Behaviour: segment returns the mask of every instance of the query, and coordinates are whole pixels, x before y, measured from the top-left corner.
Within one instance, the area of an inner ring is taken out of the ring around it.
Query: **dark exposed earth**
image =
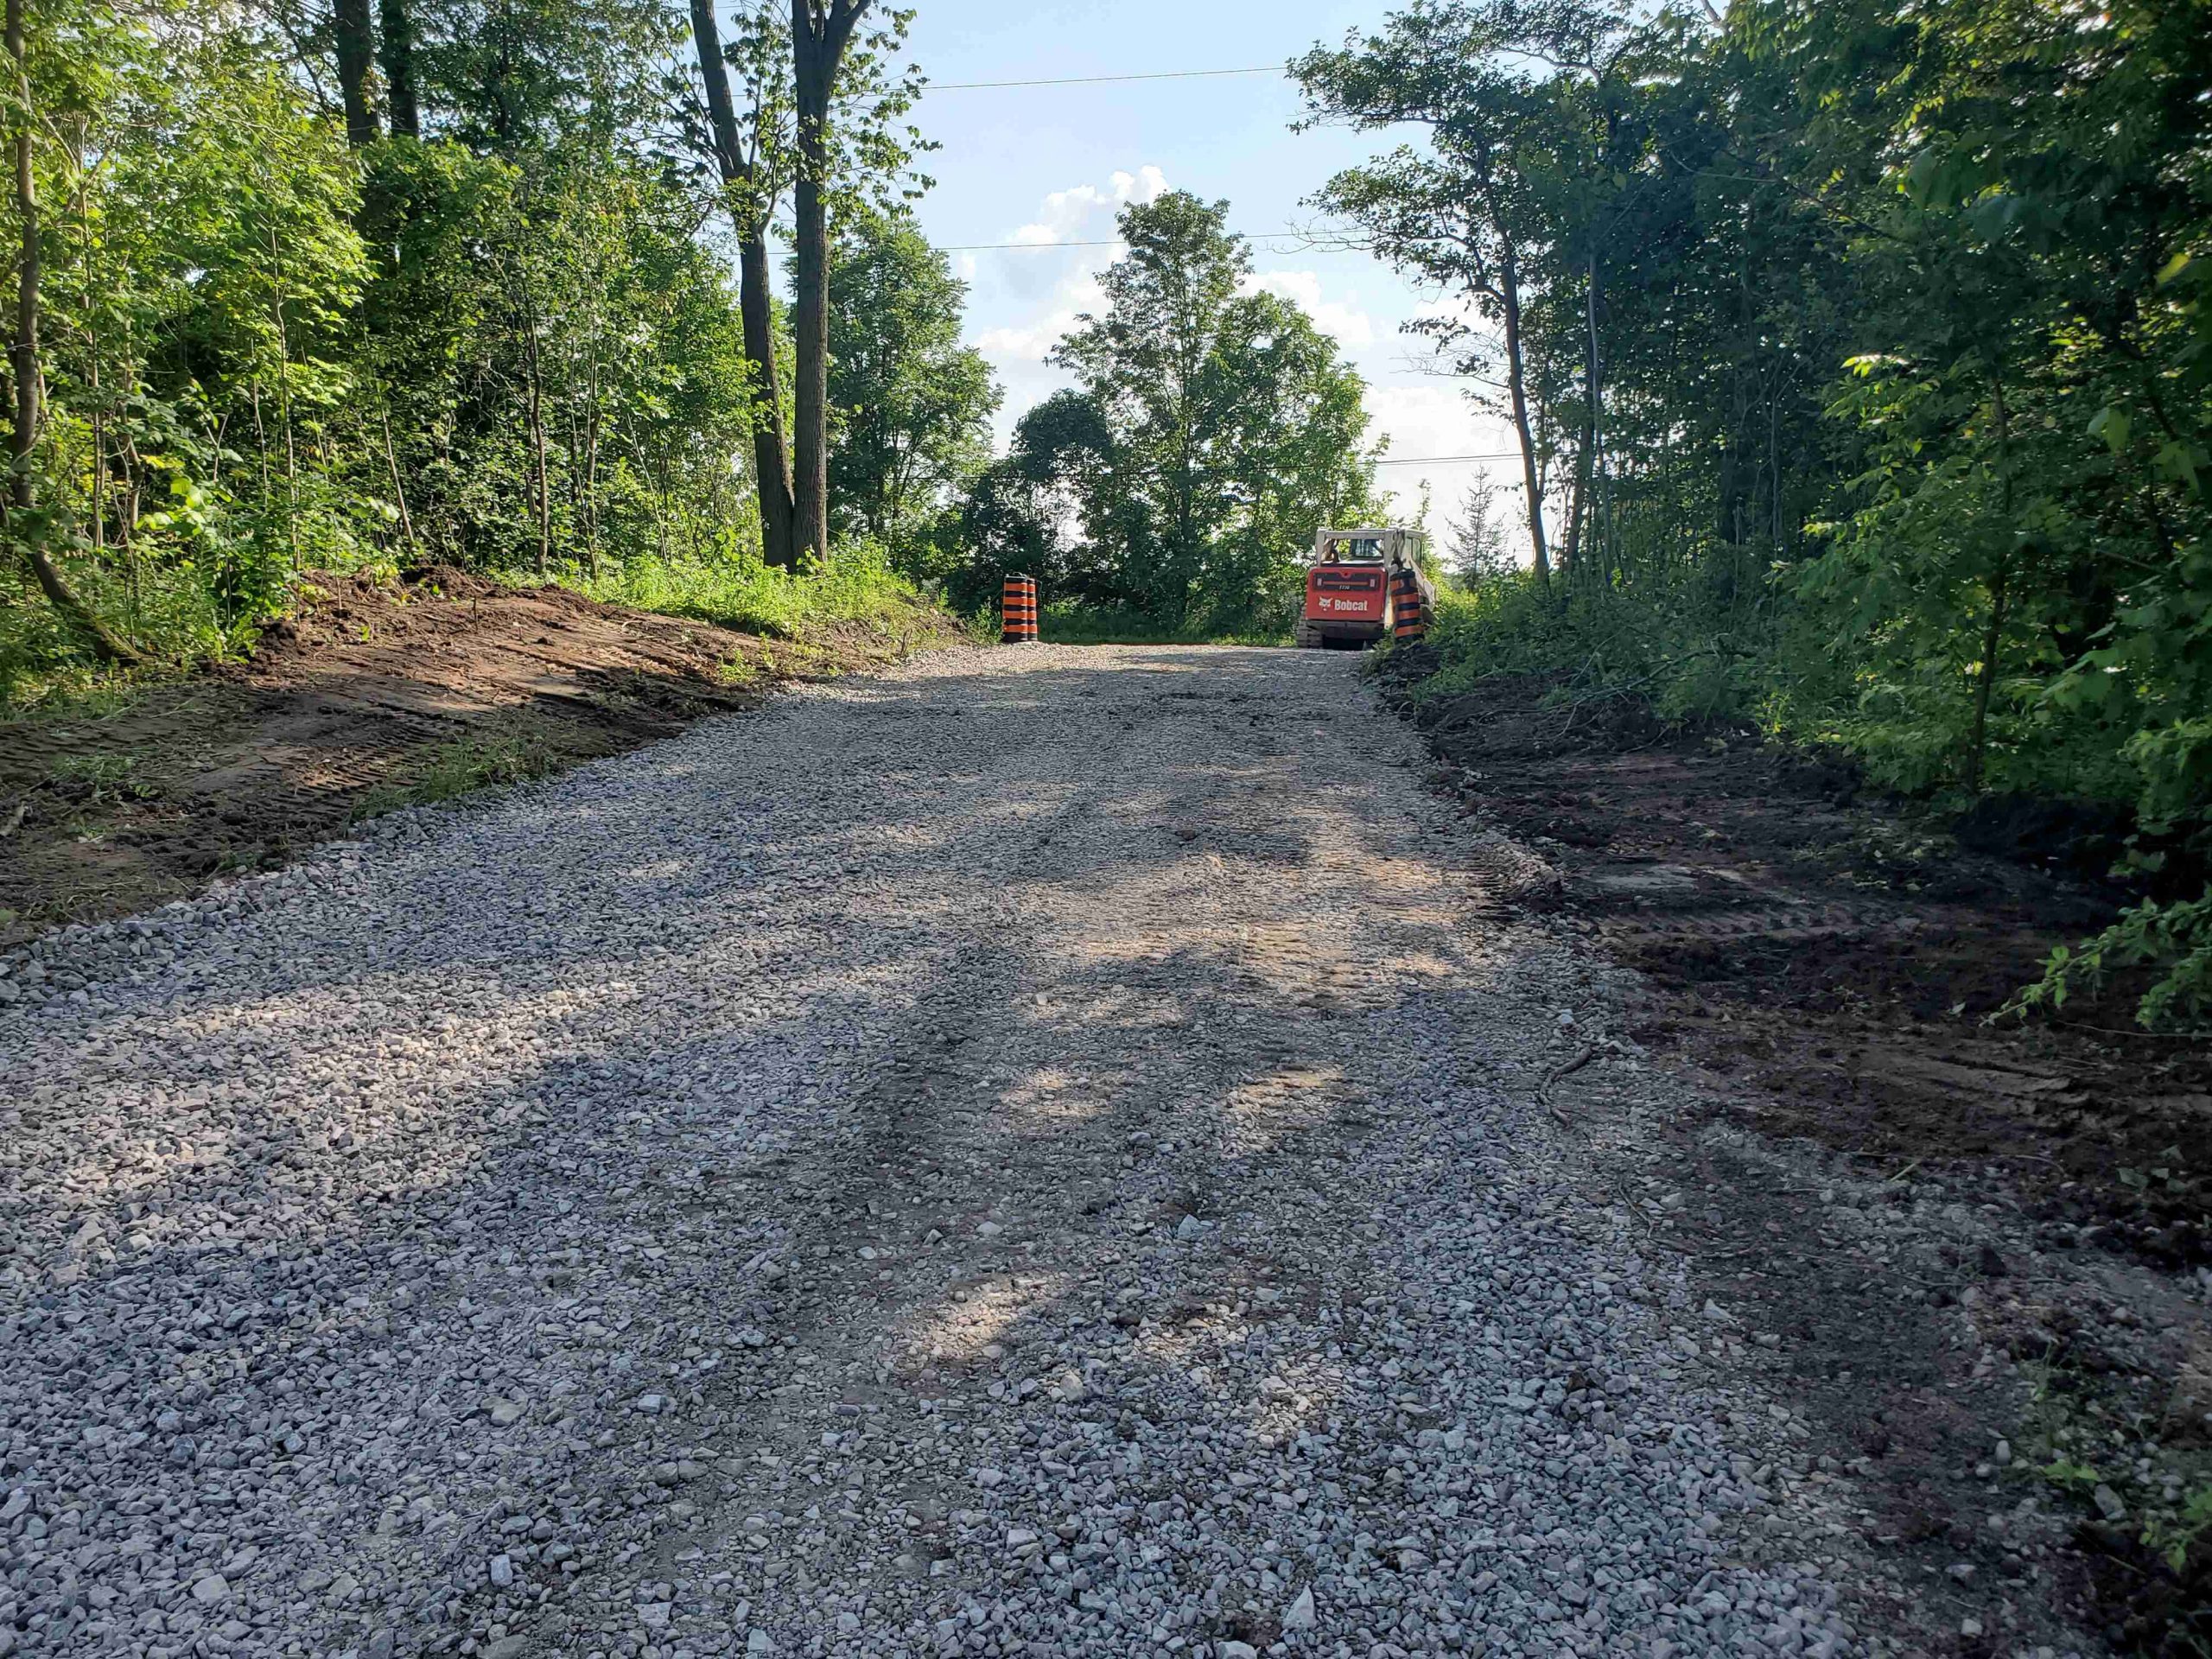
[[[1386,694],[1425,734],[1437,763],[1430,782],[1541,859],[1519,873],[1514,902],[1575,928],[1643,978],[1638,1041],[1707,1080],[1707,1122],[1675,1129],[1684,1188],[1709,1197],[1665,1217],[1660,1230],[1738,1297],[1754,1293],[1792,1338],[1800,1384],[1827,1425],[1834,1450],[1881,1498],[1869,1522],[1934,1579],[2020,1567],[1987,1518],[2027,1492],[2061,1506],[2069,1534],[2048,1562],[2056,1595],[2122,1652],[2200,1654],[2212,1632],[2201,1548],[2179,1574],[2143,1542],[2139,1501],[2115,1525],[2095,1503],[2091,1477],[2136,1464],[2187,1494],[2204,1489],[2206,1178],[2212,1171],[2212,1041],[2142,1032],[2132,1020],[2139,979],[2027,1020],[2000,1014],[2050,953],[2103,926],[2127,896],[2105,879],[2113,843],[2097,817],[1999,802],[1959,821],[1870,789],[1846,761],[1790,752],[1741,728],[1669,723],[1639,697],[1580,695],[1541,677],[1497,677],[1459,696],[1417,699],[1412,688],[1436,663],[1426,652],[1402,653],[1384,669]],[[1835,1185],[1873,1191],[1872,1216],[1928,1181],[1993,1223],[1978,1249],[1948,1241],[1910,1271],[1879,1248],[1883,1227],[1836,1226]],[[1992,1384],[1984,1356],[1993,1350],[2024,1369],[2024,1382]],[[1989,1633],[1961,1651],[2012,1651]]]
[[[197,891],[212,878],[276,864],[367,814],[613,754],[671,735],[697,717],[755,705],[767,686],[893,660],[952,632],[942,613],[918,607],[893,622],[825,625],[801,639],[777,639],[594,601],[555,586],[518,591],[452,569],[433,569],[399,584],[321,575],[304,585],[296,613],[266,631],[249,659],[132,690],[110,704],[0,723],[0,948],[57,924],[120,915]]]

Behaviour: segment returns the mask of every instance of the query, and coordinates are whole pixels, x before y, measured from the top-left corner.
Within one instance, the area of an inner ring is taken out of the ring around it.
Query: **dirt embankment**
[[[2051,950],[2101,927],[2124,898],[2086,874],[2109,861],[2079,837],[2023,836],[2016,813],[1949,825],[1909,804],[1876,798],[1849,766],[1773,749],[1746,730],[1672,728],[1633,698],[1577,698],[1538,678],[1493,679],[1465,696],[1411,704],[1407,688],[1434,659],[1409,652],[1387,666],[1386,691],[1425,732],[1439,763],[1430,781],[1541,858],[1516,895],[1642,971],[1649,992],[1636,1038],[1646,1052],[1702,1076],[1708,1121],[1676,1128],[1680,1190],[1653,1207],[1654,1235],[1788,1331],[1802,1389],[1828,1423],[1831,1453],[1872,1499],[1866,1525],[1939,1582],[1994,1581],[2018,1600],[2056,1598],[2126,1653],[2201,1654],[2212,1641],[2212,1535],[2185,1542],[2178,1573],[2161,1556],[2189,1531],[2191,1499],[2212,1520],[2212,1350],[2203,1310],[2212,1259],[2212,1042],[2144,1034],[2132,1027],[2133,984],[2047,1020],[1988,1021]],[[1963,1618],[1958,1652],[1994,1652],[1999,1631]]]
[[[299,613],[267,631],[251,659],[135,691],[116,705],[0,724],[0,948],[59,924],[126,913],[193,892],[219,874],[264,867],[375,811],[553,771],[663,738],[699,716],[751,706],[781,680],[826,677],[900,658],[955,637],[948,618],[918,608],[893,622],[830,624],[799,639],[770,639],[695,621],[603,605],[555,586],[518,592],[453,570],[433,570],[398,586],[325,575],[308,583]]]

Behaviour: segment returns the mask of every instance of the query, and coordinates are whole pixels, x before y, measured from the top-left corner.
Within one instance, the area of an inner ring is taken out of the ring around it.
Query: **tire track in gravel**
[[[1,1277],[9,1595],[0,1621],[22,1651],[694,1655],[1654,1653],[1880,1651],[1836,1610],[1854,1573],[1834,1491],[1794,1451],[1793,1421],[1725,1310],[1690,1306],[1677,1268],[1639,1258],[1635,1221],[1533,1096],[1567,1046],[1601,1037],[1616,994],[1603,969],[1491,906],[1522,861],[1474,842],[1412,778],[1413,740],[1378,715],[1340,658],[1294,652],[1045,649],[941,653],[880,678],[819,689],[466,811],[389,819],[370,838],[137,923],[72,934],[45,953],[45,1004],[0,1016],[15,1116]]]

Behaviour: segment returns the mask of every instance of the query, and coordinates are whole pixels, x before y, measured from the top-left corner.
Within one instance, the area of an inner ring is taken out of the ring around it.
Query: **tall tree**
[[[378,62],[383,72],[392,134],[399,137],[420,138],[421,126],[415,60],[414,23],[406,0],[379,0]]]
[[[829,553],[829,327],[827,285],[830,258],[828,211],[831,177],[830,117],[833,92],[855,28],[871,0],[791,0],[791,39],[794,72],[797,165],[793,199],[796,277],[793,316],[795,350],[795,434],[793,486],[796,542],[823,559]]]
[[[794,568],[801,547],[773,322],[772,280],[767,237],[788,165],[788,109],[781,71],[785,48],[780,21],[772,10],[759,6],[740,14],[737,38],[725,48],[711,0],[690,0],[694,41],[706,102],[706,135],[739,245],[740,295],[745,352],[754,378],[753,450],[765,561],[774,568]],[[730,82],[733,68],[741,76],[747,98],[743,120]]]
[[[8,358],[13,396],[10,453],[10,477],[0,533],[21,550],[44,595],[73,631],[86,639],[104,660],[122,664],[136,663],[138,653],[114,635],[78,597],[54,562],[46,544],[51,531],[37,501],[35,462],[43,418],[44,368],[40,353],[40,318],[45,236],[37,198],[34,146],[39,116],[29,72],[29,46],[24,15],[25,0],[5,0],[4,41],[14,74],[11,146],[15,208],[20,220],[15,324]]]
[[[1076,374],[1106,434],[1103,464],[1082,473],[1084,524],[1129,601],[1178,625],[1199,611],[1231,619],[1261,606],[1325,519],[1371,509],[1373,455],[1362,448],[1366,423],[1361,382],[1298,308],[1274,295],[1239,293],[1249,271],[1246,246],[1224,229],[1228,205],[1178,192],[1122,210],[1118,228],[1130,251],[1105,272],[1106,312],[1080,319],[1051,358]]]
[[[1351,227],[1351,238],[1464,304],[1495,336],[1451,310],[1416,324],[1478,380],[1491,378],[1493,354],[1521,457],[1525,512],[1534,566],[1540,582],[1548,581],[1554,550],[1546,531],[1546,382],[1559,379],[1559,356],[1580,356],[1588,332],[1547,331],[1532,324],[1532,307],[1564,289],[1553,268],[1589,212],[1586,184],[1602,165],[1588,140],[1586,100],[1576,95],[1591,79],[1609,79],[1618,54],[1618,15],[1607,6],[1576,0],[1532,7],[1516,0],[1420,0],[1372,35],[1305,54],[1292,64],[1313,112],[1308,120],[1377,131],[1412,125],[1426,133],[1424,147],[1407,145],[1334,176],[1314,200]]]
[[[833,529],[859,528],[883,544],[903,567],[912,563],[931,522],[980,470],[989,456],[989,421],[1000,397],[982,354],[959,343],[966,287],[908,219],[855,209],[841,231],[829,283],[830,397],[837,442],[830,464]]]
[[[348,143],[357,148],[373,143],[381,134],[372,83],[376,60],[376,42],[368,0],[334,0],[332,20],[334,51],[341,92]]]

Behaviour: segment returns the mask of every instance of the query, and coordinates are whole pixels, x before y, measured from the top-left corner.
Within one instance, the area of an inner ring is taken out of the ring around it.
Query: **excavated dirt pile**
[[[430,569],[398,585],[321,575],[306,583],[299,613],[267,630],[251,659],[149,688],[117,708],[78,709],[60,716],[0,723],[0,946],[59,924],[118,915],[196,891],[216,875],[268,866],[375,811],[551,771],[666,737],[701,715],[752,705],[779,680],[826,677],[952,638],[949,620],[919,607],[890,623],[832,624],[793,641],[599,603],[555,586],[518,591],[449,569]]]

